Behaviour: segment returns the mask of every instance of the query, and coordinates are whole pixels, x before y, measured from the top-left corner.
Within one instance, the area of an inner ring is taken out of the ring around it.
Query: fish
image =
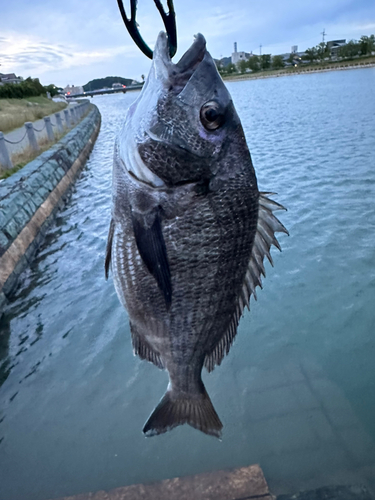
[[[206,46],[203,34],[196,35],[193,43],[177,63],[172,62],[169,54],[167,34],[161,32],[157,39],[149,74],[138,97],[128,110],[114,149],[112,196],[112,212],[108,235],[105,263],[106,279],[111,268],[116,291],[120,301],[128,312],[132,344],[135,355],[168,372],[169,382],[166,392],[143,427],[145,436],[159,435],[185,423],[204,433],[220,438],[223,426],[202,381],[203,366],[210,372],[221,363],[233,343],[241,316],[265,275],[264,258],[273,264],[270,249],[272,245],[280,249],[275,232],[289,233],[273,212],[285,208],[270,198],[272,193],[259,192],[256,176],[242,126],[229,93]]]

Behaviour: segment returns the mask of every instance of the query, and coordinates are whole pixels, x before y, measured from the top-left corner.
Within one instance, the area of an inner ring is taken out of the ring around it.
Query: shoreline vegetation
[[[320,72],[334,71],[356,69],[360,69],[372,67],[375,67],[375,56],[371,56],[353,60],[337,61],[329,61],[321,63],[299,65],[298,67],[286,67],[279,69],[275,69],[252,72],[239,73],[232,73],[227,75],[221,74],[224,81],[238,81],[254,79],[261,79],[304,74],[310,74]]]
[[[63,102],[56,102],[43,95],[38,96],[32,96],[18,99],[14,98],[0,98],[0,131],[6,133],[23,126],[25,122],[33,122],[51,114],[61,111],[67,107],[67,103]]]

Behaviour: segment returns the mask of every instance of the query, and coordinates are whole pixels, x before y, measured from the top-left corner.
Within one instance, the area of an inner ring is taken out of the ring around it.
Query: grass
[[[5,179],[9,177],[25,166],[25,165],[33,160],[38,156],[51,147],[52,143],[45,138],[37,142],[40,148],[37,152],[28,147],[22,150],[22,152],[12,155],[12,162],[14,166],[12,169],[7,169],[1,172],[0,173],[0,179]],[[57,138],[56,142],[61,139],[66,132]]]
[[[56,102],[43,96],[39,96],[20,99],[0,99],[0,131],[5,133],[22,126],[25,122],[37,120],[66,108],[67,104],[63,102]]]

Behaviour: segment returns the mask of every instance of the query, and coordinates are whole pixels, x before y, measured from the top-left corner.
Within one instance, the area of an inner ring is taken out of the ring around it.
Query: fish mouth
[[[156,44],[153,57],[156,73],[164,80],[164,84],[168,86],[168,90],[177,94],[183,89],[203,59],[206,53],[206,41],[203,35],[199,33],[195,35],[193,43],[189,49],[185,53],[176,64],[171,61],[167,36],[165,32],[160,32]]]

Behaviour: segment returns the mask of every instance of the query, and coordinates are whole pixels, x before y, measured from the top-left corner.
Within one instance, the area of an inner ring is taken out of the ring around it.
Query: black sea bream
[[[263,260],[266,255],[270,259],[270,245],[280,246],[274,236],[275,231],[288,232],[271,212],[282,207],[258,191],[256,177],[240,121],[229,94],[206,47],[205,39],[201,34],[197,35],[193,44],[176,65],[171,62],[166,34],[162,32],[158,36],[151,69],[141,93],[129,110],[115,146],[113,176],[113,207],[107,247],[106,274],[111,264],[117,295],[129,314],[132,341],[135,354],[168,371],[169,383],[166,393],[142,429],[147,436],[163,433],[185,422],[202,432],[220,437],[222,425],[202,382],[201,373],[203,365],[210,371],[220,363],[232,344],[242,312],[264,273]]]

